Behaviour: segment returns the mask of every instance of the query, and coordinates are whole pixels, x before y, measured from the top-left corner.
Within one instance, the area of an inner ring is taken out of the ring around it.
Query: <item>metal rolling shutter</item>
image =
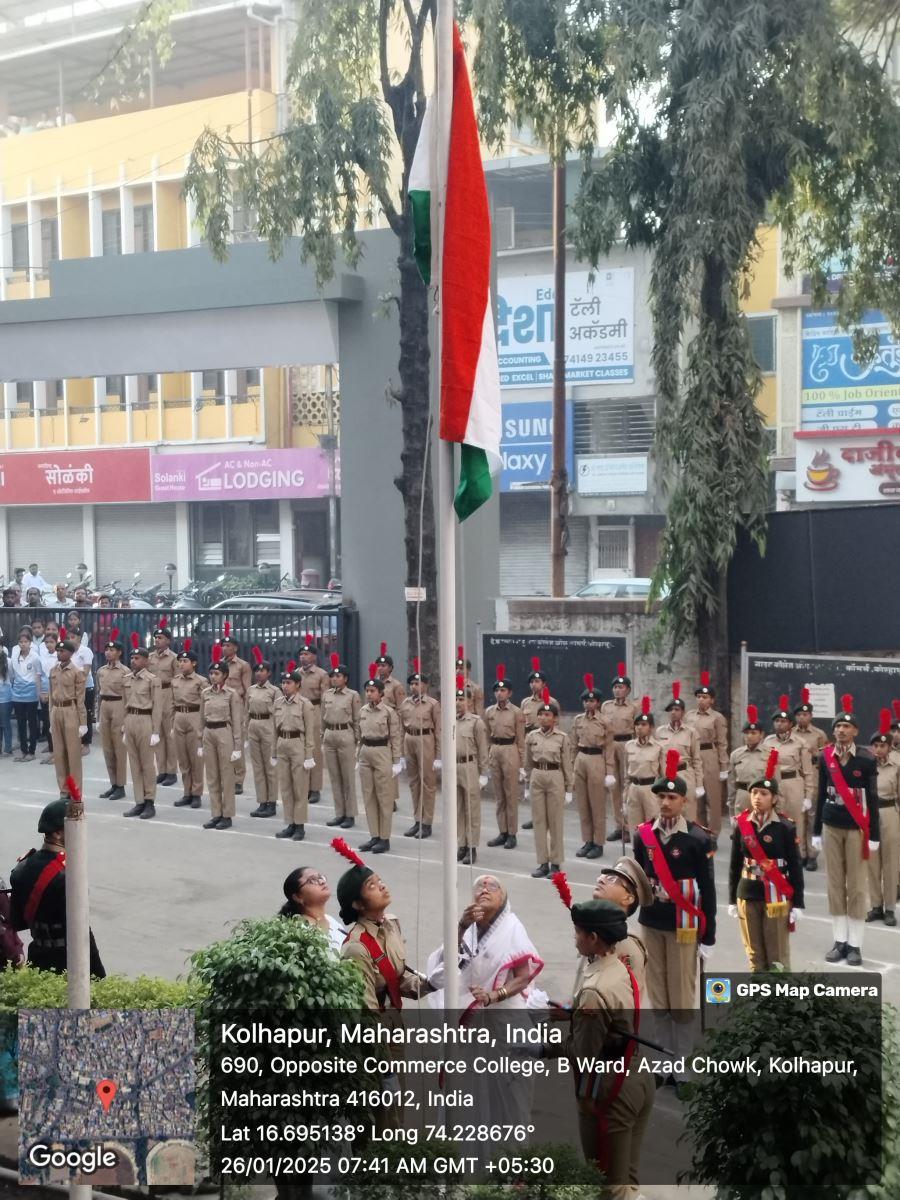
[[[549,494],[543,493],[530,495],[513,494],[500,496],[500,593],[505,596],[547,595],[549,591]],[[569,520],[569,543],[566,564],[566,593],[571,594],[587,581],[589,521],[585,518],[574,517]]]
[[[166,590],[169,582],[162,567],[174,559],[176,525],[175,504],[97,506],[95,510],[95,530],[98,585],[103,586],[117,579],[123,589],[130,587],[135,572],[139,571],[142,577],[138,587],[140,591],[162,584]]]
[[[17,567],[27,568],[30,562],[37,561],[41,575],[50,583],[65,579],[66,573],[71,573],[75,581],[79,577],[75,567],[82,560],[83,542],[82,507],[78,505],[61,505],[23,508],[12,506],[7,509],[9,537],[10,573]]]

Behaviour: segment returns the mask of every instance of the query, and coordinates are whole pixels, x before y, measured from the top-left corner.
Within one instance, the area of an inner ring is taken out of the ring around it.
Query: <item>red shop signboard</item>
[[[77,503],[95,504],[131,502],[147,502],[151,501],[150,454],[148,449],[54,449],[45,451],[24,453],[9,453],[0,455],[0,504],[8,506]]]

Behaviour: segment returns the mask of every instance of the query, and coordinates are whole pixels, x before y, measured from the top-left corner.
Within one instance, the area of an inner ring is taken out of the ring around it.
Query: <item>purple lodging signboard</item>
[[[330,493],[329,455],[317,447],[288,449],[258,449],[216,452],[151,454],[152,497],[154,501],[227,501],[284,498],[314,499],[327,497]],[[340,462],[336,455],[335,470],[335,493],[340,494]]]

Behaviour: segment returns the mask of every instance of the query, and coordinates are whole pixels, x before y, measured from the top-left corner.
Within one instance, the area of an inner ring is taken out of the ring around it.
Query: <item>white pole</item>
[[[456,688],[456,519],[453,507],[454,477],[453,444],[437,438],[436,521],[438,572],[438,626],[442,732],[443,895],[444,1007],[451,1011],[460,1007],[457,943],[458,939],[457,836],[456,801],[457,782],[455,694]],[[432,345],[432,402],[435,411],[434,430],[439,431],[441,376],[441,309],[442,245],[447,179],[447,168],[452,102],[452,51],[454,8],[453,0],[437,0],[435,40],[436,86],[432,102],[435,106],[435,185],[432,209],[432,243],[435,248],[432,278],[437,290]]]
[[[65,851],[66,855],[65,882],[66,906],[67,987],[68,1009],[73,1010],[90,1009],[90,950],[86,823],[83,802],[70,799],[65,820]],[[91,1200],[92,1190],[90,1185],[72,1183],[69,1187],[70,1200]]]

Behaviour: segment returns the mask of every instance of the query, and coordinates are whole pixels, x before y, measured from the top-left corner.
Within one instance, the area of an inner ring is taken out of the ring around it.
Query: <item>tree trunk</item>
[[[727,575],[721,571],[712,582],[717,597],[715,610],[711,613],[704,609],[699,616],[697,624],[697,635],[700,670],[709,669],[712,684],[716,691],[716,707],[728,717],[731,709],[731,697],[730,682],[731,662],[729,650],[728,629]]]

